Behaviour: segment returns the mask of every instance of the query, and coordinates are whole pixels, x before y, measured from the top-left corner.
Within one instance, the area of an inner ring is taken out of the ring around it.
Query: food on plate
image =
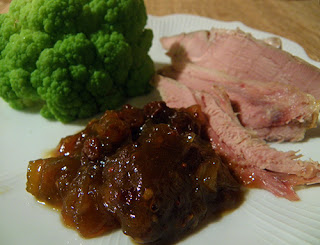
[[[172,70],[166,75],[189,84],[188,79],[197,82],[191,86],[209,85],[204,82],[209,82],[224,87],[229,96],[242,124],[250,129],[254,130],[261,138],[272,141],[295,141],[303,139],[306,129],[316,127],[319,110],[320,90],[320,73],[319,69],[284,51],[267,44],[263,41],[255,39],[251,35],[238,30],[229,30],[213,29],[209,31],[200,31],[162,38],[161,43],[168,53],[172,60]]]
[[[154,84],[160,92],[161,96],[168,106],[174,108],[186,107],[194,105],[200,105],[203,112],[207,116],[208,130],[208,134],[211,139],[213,147],[222,158],[229,163],[229,167],[238,178],[245,186],[262,188],[267,190],[277,196],[284,197],[290,200],[298,200],[299,198],[293,188],[298,185],[320,183],[320,166],[318,162],[300,160],[300,155],[297,155],[295,151],[282,152],[270,147],[265,141],[257,137],[249,130],[242,126],[235,114],[228,96],[222,87],[212,85],[211,91],[205,91],[190,88],[179,82],[168,77],[158,75],[155,79]]]
[[[166,49],[173,62],[191,62],[210,69],[213,68],[217,70],[223,71],[228,74],[246,80],[257,80],[263,82],[279,82],[292,85],[297,87],[303,91],[312,95],[318,100],[320,99],[320,70],[316,67],[280,49],[274,47],[261,40],[258,40],[251,35],[240,30],[228,30],[212,28],[210,31],[200,31],[189,33],[184,33],[174,36],[161,38],[162,45]]]
[[[251,130],[254,130],[259,137],[268,141],[298,141],[304,138],[306,130],[317,126],[318,117],[320,106],[320,101],[316,101],[313,96],[302,91],[294,86],[277,82],[271,82],[267,83],[259,81],[247,80],[242,80],[214,69],[210,69],[191,63],[175,63],[171,66],[166,67],[161,70],[161,74],[174,79],[184,84],[192,89],[206,91],[210,94],[212,85],[221,86],[225,89],[230,99],[232,106],[242,125]]]
[[[12,0],[8,14],[0,14],[0,96],[12,107],[16,109],[23,109],[31,107],[41,107],[41,115],[45,117],[59,120],[63,122],[69,122],[78,118],[84,118],[92,116],[107,109],[114,109],[122,103],[129,97],[145,94],[150,90],[149,82],[154,72],[154,65],[148,53],[153,37],[152,31],[144,28],[146,24],[147,16],[143,0],[86,0],[78,1],[56,0]]]
[[[182,109],[169,109],[164,102],[152,102],[139,109],[127,105],[118,111],[108,111],[99,119],[92,120],[83,131],[62,139],[52,157],[29,162],[27,177],[27,190],[38,199],[61,209],[63,220],[67,225],[75,228],[85,237],[93,237],[121,227],[124,233],[139,242],[146,243],[168,238],[195,228],[208,214],[232,207],[238,203],[241,192],[238,183],[230,173],[228,168],[212,148],[206,132],[206,119],[197,105]]]

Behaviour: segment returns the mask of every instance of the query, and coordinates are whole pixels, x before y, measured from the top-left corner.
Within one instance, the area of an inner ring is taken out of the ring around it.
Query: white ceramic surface
[[[83,239],[73,230],[66,228],[61,222],[59,213],[38,203],[30,194],[25,191],[26,173],[28,161],[42,157],[59,142],[60,138],[78,131],[83,128],[86,122],[80,122],[68,125],[64,125],[58,122],[51,122],[44,119],[37,113],[16,111],[11,108],[0,98],[0,245],[36,245],[41,244],[54,245],[59,244],[80,245],[101,245],[133,244],[131,240],[119,231],[94,239]],[[263,190],[250,190],[244,203],[237,209],[182,240],[178,244],[207,244],[226,245],[230,244],[241,245],[259,244],[263,245],[276,244],[300,245],[307,244],[320,244],[320,185],[302,189],[298,191],[301,201],[293,202],[278,198]],[[244,31],[251,32],[256,38],[263,38],[275,36],[271,34],[252,29],[238,22],[223,22],[210,19],[187,15],[173,15],[162,17],[149,16],[148,26],[154,30],[154,40],[150,54],[157,65],[170,62],[160,45],[159,38],[163,36],[203,29],[208,29],[212,27],[233,29],[238,27]],[[273,144],[278,150],[299,150],[305,159],[311,158],[320,162],[320,128],[308,131],[305,141],[298,143]],[[284,49],[319,67],[320,63],[310,60],[302,48],[293,42],[281,37]],[[130,101],[135,105],[140,105],[159,97],[154,93],[148,96]]]

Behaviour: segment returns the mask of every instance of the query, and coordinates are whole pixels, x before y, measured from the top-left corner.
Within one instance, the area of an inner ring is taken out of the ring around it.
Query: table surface
[[[240,21],[250,27],[279,35],[296,42],[304,48],[309,57],[320,62],[320,0],[145,0],[145,2],[148,14],[159,16],[167,15],[177,13],[192,14],[212,18],[217,20],[230,21]],[[10,0],[0,0],[0,13],[8,11]]]

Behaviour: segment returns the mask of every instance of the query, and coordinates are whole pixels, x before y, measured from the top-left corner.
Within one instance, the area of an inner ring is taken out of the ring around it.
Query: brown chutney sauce
[[[65,224],[76,229],[83,237],[93,237],[107,233],[115,229],[121,228],[125,234],[130,236],[139,243],[148,243],[166,239],[193,229],[210,213],[233,206],[238,200],[240,188],[221,159],[212,148],[206,134],[206,119],[197,105],[184,109],[169,109],[163,101],[148,103],[142,110],[126,104],[120,111],[108,111],[99,119],[91,121],[84,130],[74,135],[68,136],[61,140],[53,156],[49,158],[30,161],[27,176],[27,190],[39,200],[60,209]]]

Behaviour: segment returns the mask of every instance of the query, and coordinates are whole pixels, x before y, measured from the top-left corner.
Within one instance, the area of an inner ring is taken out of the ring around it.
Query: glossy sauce
[[[148,243],[166,239],[176,234],[182,234],[189,230],[194,229],[208,214],[233,206],[239,199],[239,186],[219,157],[215,153],[206,135],[206,121],[198,106],[176,110],[167,107],[164,102],[154,102],[147,104],[142,110],[127,105],[118,111],[107,111],[100,119],[91,121],[84,130],[76,134],[62,138],[52,158],[30,161],[27,176],[27,191],[34,195],[38,200],[54,206],[60,209],[65,224],[78,230],[83,237],[93,237],[104,234],[118,228],[139,243]]]

